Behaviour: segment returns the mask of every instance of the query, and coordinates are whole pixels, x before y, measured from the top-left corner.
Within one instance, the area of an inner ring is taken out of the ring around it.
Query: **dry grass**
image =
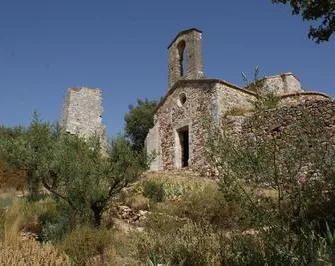
[[[145,177],[145,178],[141,180],[141,184],[143,187],[143,183],[149,181],[154,181],[158,182],[163,183],[163,187],[165,192],[166,199],[172,199],[179,196],[186,194],[192,191],[202,191],[209,187],[218,187],[217,183],[213,180],[202,177],[196,174],[191,171],[183,170],[175,171],[164,172],[166,171],[158,172],[148,172]]]
[[[47,243],[39,244],[36,240],[32,239],[23,240],[18,238],[8,240],[0,243],[0,265],[65,265],[72,265],[71,260],[64,253],[60,253],[52,244]]]
[[[144,231],[138,232],[135,225],[131,232],[126,233],[114,226],[114,231],[107,230],[85,234],[84,229],[80,229],[68,234],[66,240],[54,246],[50,244],[41,244],[31,239],[22,241],[20,231],[30,231],[37,226],[39,216],[54,207],[54,203],[48,199],[33,203],[21,199],[15,200],[6,213],[5,226],[5,239],[0,245],[0,265],[70,265],[74,263],[85,265],[139,265],[139,258],[144,263],[152,255],[158,256],[161,262],[180,262],[187,257],[187,261],[193,265],[212,265],[217,263],[219,259],[219,240],[216,234],[240,226],[240,222],[234,219],[239,216],[239,210],[235,208],[231,209],[221,204],[222,196],[217,182],[196,175],[190,171],[175,171],[171,172],[149,172],[141,179],[125,191],[120,203],[130,206],[134,210],[149,210]],[[154,202],[143,196],[143,186],[148,181],[162,183],[166,196],[164,202]],[[273,192],[262,189],[256,193],[271,197]],[[197,252],[201,249],[201,254]]]
[[[14,239],[18,233],[22,231],[34,233],[40,233],[39,217],[43,214],[52,210],[55,206],[55,202],[49,198],[45,198],[47,199],[41,201],[35,202],[30,202],[25,199],[15,199],[11,205],[6,212],[5,223],[5,239],[11,238],[13,234]]]

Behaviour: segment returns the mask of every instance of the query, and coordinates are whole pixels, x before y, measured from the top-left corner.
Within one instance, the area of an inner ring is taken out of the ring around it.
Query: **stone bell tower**
[[[170,90],[174,83],[181,79],[187,79],[191,80],[204,78],[203,70],[202,53],[202,33],[200,30],[193,28],[180,32],[174,39],[168,47],[168,90]]]

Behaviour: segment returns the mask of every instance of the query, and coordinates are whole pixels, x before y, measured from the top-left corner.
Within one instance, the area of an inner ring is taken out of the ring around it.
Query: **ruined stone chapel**
[[[154,126],[149,132],[146,139],[146,148],[149,153],[153,152],[157,155],[150,166],[150,170],[171,170],[185,167],[197,171],[205,168],[206,164],[206,128],[202,126],[201,120],[204,115],[209,116],[211,122],[224,128],[224,119],[231,109],[237,108],[252,109],[252,101],[257,97],[255,91],[237,86],[223,80],[206,78],[203,71],[202,50],[202,31],[193,28],[181,32],[176,36],[168,47],[168,88],[165,96],[161,98],[155,111],[154,120]],[[269,77],[265,77],[262,84],[267,90],[271,91],[280,98],[279,106],[294,106],[312,101],[331,103],[334,114],[329,115],[335,115],[335,108],[329,96],[318,92],[304,92],[299,81],[291,72]]]
[[[234,109],[251,110],[255,107],[252,103],[257,99],[257,93],[249,87],[242,88],[223,80],[206,78],[203,71],[202,50],[202,31],[193,28],[181,32],[177,35],[168,47],[168,88],[166,94],[161,99],[156,108],[154,116],[154,126],[149,132],[146,138],[145,144],[147,152],[156,154],[155,158],[150,165],[150,170],[172,170],[186,167],[197,172],[205,172],[209,169],[206,157],[207,138],[208,128],[202,123],[205,116],[212,124],[221,128],[232,126],[243,134],[247,130],[243,127],[246,116],[231,116],[227,124],[227,119]],[[335,137],[335,105],[331,97],[319,92],[304,91],[301,86],[300,81],[290,72],[261,79],[264,90],[271,92],[279,98],[279,102],[271,112],[268,120],[279,122],[277,113],[285,108],[290,117],[294,117],[301,112],[297,108],[306,108],[329,122],[329,127],[333,128]],[[96,88],[92,89],[84,87],[68,89],[65,99],[61,124],[66,133],[77,134],[84,137],[94,134],[99,136],[103,146],[107,144],[105,127],[102,122],[102,91]],[[286,115],[281,115],[283,121]]]

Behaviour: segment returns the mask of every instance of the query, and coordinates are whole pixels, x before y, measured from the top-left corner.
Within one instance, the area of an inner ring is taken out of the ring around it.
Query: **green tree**
[[[314,39],[318,43],[325,41],[328,41],[331,36],[335,30],[335,0],[272,0],[273,3],[281,3],[285,4],[289,3],[292,9],[292,14],[296,15],[301,14],[304,20],[312,21],[320,21],[318,27],[310,26],[308,37]]]
[[[78,219],[80,223],[91,222],[96,226],[100,226],[102,215],[109,205],[110,201],[125,187],[131,182],[137,179],[144,171],[145,159],[142,155],[132,150],[129,141],[122,137],[113,140],[107,150],[107,156],[101,154],[101,146],[97,138],[93,137],[87,140],[74,135],[65,135],[60,137],[53,150],[53,157],[49,165],[44,168],[42,182],[45,188],[58,198],[62,199],[70,209],[72,215]]]
[[[0,158],[12,168],[17,170],[21,170],[25,171],[30,200],[34,200],[38,199],[39,195],[41,175],[41,168],[48,164],[52,155],[51,151],[55,140],[58,133],[54,129],[50,124],[41,122],[38,113],[34,112],[31,124],[28,128],[24,128],[20,127],[12,129],[2,130],[0,141]]]
[[[129,112],[125,116],[125,132],[127,137],[131,140],[133,147],[136,151],[142,151],[144,146],[144,142],[150,128],[152,128],[154,124],[154,118],[153,118],[156,106],[157,106],[157,102],[154,100],[143,99],[145,100],[138,99],[135,106],[129,104]]]
[[[22,135],[24,131],[24,127],[20,126],[17,126],[13,128],[10,127],[0,126],[0,139],[4,140],[5,139],[13,138],[17,138],[21,136]]]
[[[111,201],[122,189],[141,175],[146,168],[146,159],[143,154],[133,150],[129,141],[124,137],[118,137],[109,143],[106,153],[102,151],[99,139],[94,136],[87,139],[75,135],[61,134],[58,127],[54,127],[50,124],[41,122],[37,114],[34,114],[33,120],[28,128],[17,137],[0,138],[0,156],[3,161],[9,164],[15,169],[22,170],[26,172],[30,198],[37,199],[41,192],[41,185],[56,197],[68,216],[75,224],[82,223],[91,223],[98,227],[101,223],[102,215]]]

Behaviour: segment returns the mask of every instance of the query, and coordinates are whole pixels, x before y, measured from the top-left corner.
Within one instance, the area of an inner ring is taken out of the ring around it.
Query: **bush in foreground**
[[[63,251],[78,265],[84,265],[90,259],[96,256],[98,256],[100,260],[106,260],[110,262],[115,260],[115,255],[110,256],[114,252],[107,252],[112,249],[111,245],[113,240],[109,231],[105,229],[99,229],[87,227],[86,226],[72,232],[67,235],[62,243],[61,242],[60,249]]]

